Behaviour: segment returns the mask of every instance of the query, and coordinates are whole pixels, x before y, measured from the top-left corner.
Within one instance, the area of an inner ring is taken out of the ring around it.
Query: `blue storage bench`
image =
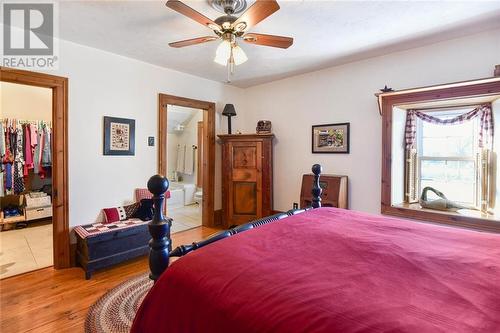
[[[151,237],[148,230],[148,222],[133,218],[127,220],[110,223],[97,223],[75,227],[75,231],[77,239],[76,261],[85,271],[85,278],[90,279],[93,272],[96,270],[108,267],[136,257],[145,255],[149,253],[149,241]]]

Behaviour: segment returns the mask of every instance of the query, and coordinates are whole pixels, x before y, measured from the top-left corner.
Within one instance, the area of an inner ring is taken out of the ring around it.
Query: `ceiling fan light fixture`
[[[237,45],[233,47],[233,56],[235,65],[239,65],[242,64],[248,60],[248,58],[243,50],[240,46]]]
[[[227,67],[228,75],[228,82],[230,82],[230,75],[234,73],[235,66],[242,64],[248,60],[246,54],[237,44],[237,38],[242,38],[244,42],[252,44],[286,49],[293,44],[293,38],[281,36],[254,33],[246,34],[246,31],[265,19],[281,8],[275,0],[256,0],[246,11],[247,0],[207,0],[213,7],[225,14],[213,20],[205,16],[180,0],[168,0],[166,6],[182,15],[191,19],[213,30],[216,36],[208,36],[195,38],[169,43],[169,46],[177,48],[200,44],[220,39],[223,41],[218,45],[214,59],[214,62]],[[243,12],[239,17],[234,15]]]
[[[223,66],[226,66],[228,61],[228,58],[225,58],[218,56],[217,53],[214,59],[214,62]]]
[[[237,24],[234,28],[237,32],[243,32],[247,27],[247,26],[246,22],[241,22]]]
[[[231,51],[232,45],[231,47],[231,42],[227,40],[223,40],[219,45],[217,48],[216,53],[214,60],[217,63],[223,65],[227,65],[227,62],[231,55]]]
[[[206,26],[212,30],[220,32],[221,31],[220,26],[219,26],[216,24],[210,23]]]

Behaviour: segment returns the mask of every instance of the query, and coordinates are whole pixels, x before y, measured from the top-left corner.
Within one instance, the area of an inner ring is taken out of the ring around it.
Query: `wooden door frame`
[[[196,182],[196,186],[199,187],[203,187],[203,173],[202,175],[203,169],[203,142],[204,122],[202,121],[198,121],[197,124],[197,171],[196,175],[197,177]]]
[[[69,206],[68,175],[68,78],[41,73],[29,71],[0,67],[0,81],[18,84],[28,85],[52,89],[52,133],[53,138],[52,157],[53,167],[52,165],[53,209],[53,265],[55,269],[70,268]]]
[[[215,103],[170,95],[160,93],[158,99],[158,135],[159,139],[158,160],[158,173],[162,175],[167,175],[167,166],[165,162],[167,157],[167,110],[169,104],[184,107],[199,109],[203,110],[204,138],[205,148],[203,151],[203,189],[202,226],[215,227],[214,209],[215,187]]]

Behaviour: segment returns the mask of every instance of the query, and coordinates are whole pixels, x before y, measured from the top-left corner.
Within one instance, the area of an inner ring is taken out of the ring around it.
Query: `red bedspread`
[[[233,236],[193,252],[173,263],[146,297],[135,319],[132,332],[152,333],[157,332],[169,333],[194,332],[212,333],[279,332],[285,333],[304,332],[500,332],[500,235],[491,234],[401,220],[338,209],[323,208],[294,216]]]

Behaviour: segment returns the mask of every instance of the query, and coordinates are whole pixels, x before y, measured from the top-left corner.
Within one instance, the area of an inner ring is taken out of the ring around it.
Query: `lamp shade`
[[[221,65],[226,66],[229,58],[230,58],[231,54],[232,46],[230,42],[226,40],[225,40],[221,42],[216,51],[216,55],[214,59],[215,62]]]
[[[247,61],[248,59],[242,48],[239,46],[237,45],[233,47],[233,55],[235,63],[235,65],[239,65]]]
[[[230,117],[232,116],[236,116],[236,113],[235,108],[233,104],[226,104],[222,113],[222,115]]]

